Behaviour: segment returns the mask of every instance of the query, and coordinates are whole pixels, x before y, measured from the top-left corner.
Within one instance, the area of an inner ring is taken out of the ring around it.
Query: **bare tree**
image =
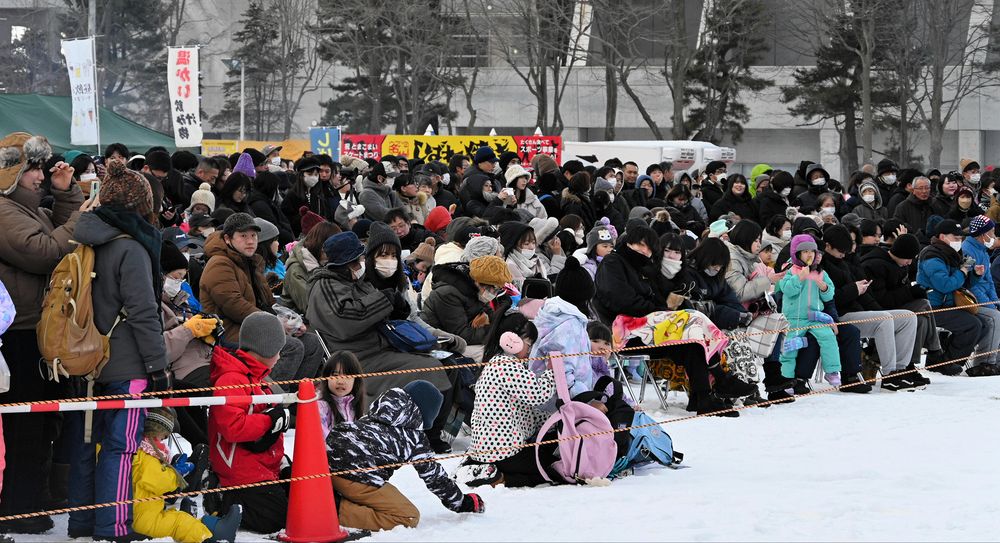
[[[476,0],[483,13],[489,13],[492,42],[504,60],[524,83],[536,102],[536,124],[550,134],[560,134],[564,127],[560,106],[575,66],[589,54],[581,45],[582,40],[590,33],[591,20],[582,17],[575,0],[509,0],[496,4],[491,0]]]
[[[668,21],[673,25],[668,34],[673,37],[664,46],[664,63],[663,74],[672,97],[672,135],[674,139],[686,139],[687,134],[685,114],[686,98],[685,94],[689,86],[689,73],[694,62],[696,50],[694,38],[699,33],[700,29],[696,29],[689,35],[686,21],[687,11],[685,0],[664,0],[664,5],[668,11]]]
[[[912,0],[923,22],[914,34],[914,38],[925,53],[923,71],[917,81],[918,99],[915,104],[916,114],[929,133],[930,141],[929,163],[933,166],[940,166],[945,128],[959,108],[962,101],[1000,83],[997,60],[989,50],[991,38],[997,38],[997,27],[990,25],[991,13],[985,3],[975,0]]]

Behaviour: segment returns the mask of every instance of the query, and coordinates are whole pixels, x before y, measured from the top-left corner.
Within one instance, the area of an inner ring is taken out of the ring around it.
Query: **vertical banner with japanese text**
[[[70,141],[76,145],[92,145],[99,144],[99,116],[97,104],[96,69],[94,58],[94,37],[61,41],[61,52],[65,58],[69,76],[72,113]]]
[[[200,114],[199,85],[199,70],[198,49],[194,47],[169,47],[168,52],[168,65],[167,80],[176,147],[197,147],[201,145],[203,135]]]

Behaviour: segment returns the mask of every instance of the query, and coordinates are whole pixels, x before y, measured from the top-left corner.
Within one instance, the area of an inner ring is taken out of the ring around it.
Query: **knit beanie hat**
[[[596,226],[587,234],[586,241],[586,254],[590,256],[598,244],[605,243],[614,244],[616,240],[615,237],[609,228],[604,226]]]
[[[277,227],[272,223],[259,217],[254,217],[253,220],[256,225],[260,228],[258,235],[258,243],[266,243],[278,237],[280,233]]]
[[[396,248],[397,256],[401,251],[401,244],[399,239],[393,231],[384,222],[373,222],[369,230],[366,254],[372,254],[372,252],[377,250],[383,245],[387,244]]]
[[[153,200],[151,188],[147,180],[139,174],[128,169],[122,161],[112,160],[107,163],[107,173],[101,185],[99,198],[102,205],[116,205],[136,212],[143,216],[149,215],[153,210]]]
[[[806,266],[799,258],[797,253],[808,250],[817,251],[817,245],[812,236],[805,234],[801,234],[793,237],[790,243],[790,256],[793,264],[797,266]]]
[[[278,354],[285,344],[286,337],[283,325],[276,315],[262,311],[257,311],[245,318],[240,326],[239,337],[239,349],[243,351],[256,354],[263,358],[269,358]]]
[[[203,204],[209,208],[209,214],[215,210],[215,196],[211,190],[211,185],[207,183],[202,183],[197,190],[192,193],[191,200],[188,210],[192,209],[195,204]]]
[[[979,164],[976,160],[968,158],[961,158],[960,161],[960,169],[961,173],[965,173],[967,171],[971,169],[981,169]]]
[[[242,173],[251,178],[252,179],[256,177],[256,172],[253,160],[250,154],[245,152],[240,154],[239,158],[236,165],[232,170],[232,173]]]
[[[490,255],[477,258],[470,262],[470,275],[472,279],[478,283],[498,287],[502,287],[503,285],[512,281],[512,275],[506,263],[498,257]]]
[[[432,427],[443,402],[443,395],[430,382],[422,380],[417,380],[409,383],[402,388],[409,396],[420,412],[423,425],[422,429],[428,429]]]
[[[368,219],[360,219],[351,227],[350,231],[354,233],[359,239],[363,239],[367,240],[373,222]]]
[[[470,239],[463,249],[463,253],[461,260],[465,262],[470,262],[475,259],[484,256],[495,255],[502,250],[499,239],[487,236],[477,236]]]
[[[823,238],[824,242],[828,244],[836,250],[846,254],[850,252],[852,241],[850,232],[844,225],[834,225],[824,230]]]
[[[504,174],[508,186],[512,186],[517,179],[521,177],[526,177],[530,178],[530,173],[526,169],[519,165],[511,165],[506,170]]]
[[[651,213],[650,209],[644,206],[635,206],[630,210],[629,214],[628,219],[640,219],[645,221],[647,216],[651,217]]]
[[[587,316],[589,312],[584,310],[596,294],[595,284],[588,271],[581,266],[578,259],[572,257],[567,259],[564,268],[559,272],[555,284],[554,294],[579,308]]]
[[[433,237],[429,237],[404,259],[408,264],[414,264],[420,262],[425,262],[433,266],[436,247],[436,242]]]
[[[890,250],[891,254],[901,259],[911,259],[916,258],[920,250],[920,245],[918,240],[915,235],[907,233],[899,236],[894,241]]]
[[[188,267],[188,261],[174,242],[170,240],[164,240],[161,245],[160,262],[160,267],[163,274],[169,273],[173,271],[182,269],[187,271]]]
[[[613,193],[616,186],[616,184],[609,180],[604,178],[599,178],[594,185],[594,192],[605,191],[603,192]]]
[[[303,236],[308,234],[315,226],[326,221],[323,217],[311,211],[308,206],[303,205],[299,209],[300,217],[300,226]]]
[[[170,407],[156,407],[148,410],[145,418],[143,430],[144,433],[154,433],[152,432],[171,434],[174,428],[176,418],[176,414],[174,409]]]
[[[529,223],[530,227],[534,230],[536,241],[539,246],[548,241],[551,236],[558,230],[559,222],[555,217],[549,217],[545,219],[537,218],[530,219]]]
[[[968,228],[969,232],[969,236],[974,237],[980,236],[987,232],[995,229],[995,223],[990,218],[985,215],[980,215],[971,219]]]
[[[179,150],[171,155],[171,162],[174,169],[184,173],[195,169],[198,164],[198,159],[195,154],[185,150]]]
[[[437,233],[446,228],[452,222],[452,218],[447,208],[441,206],[437,206],[430,211],[424,223],[425,228],[432,233]]]

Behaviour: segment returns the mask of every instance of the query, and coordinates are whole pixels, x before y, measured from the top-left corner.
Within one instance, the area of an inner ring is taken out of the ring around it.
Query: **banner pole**
[[[97,155],[101,155],[101,144],[100,140],[101,136],[100,123],[100,100],[99,98],[100,90],[98,75],[96,49],[96,35],[91,34],[92,47],[93,69],[93,75],[95,86],[94,92],[95,110],[95,116],[97,136],[97,141],[96,145],[97,151]]]

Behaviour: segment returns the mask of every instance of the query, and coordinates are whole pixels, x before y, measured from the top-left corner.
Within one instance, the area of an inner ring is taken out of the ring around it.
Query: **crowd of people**
[[[451,476],[437,462],[416,463],[417,472],[446,508],[459,513],[483,513],[483,500],[460,486],[534,486],[545,483],[529,444],[555,406],[556,379],[549,364],[522,360],[555,352],[575,354],[564,359],[566,385],[574,396],[590,391],[611,372],[605,349],[646,344],[653,358],[681,367],[690,412],[736,417],[733,404],[763,398],[787,404],[806,391],[818,363],[828,382],[846,393],[871,393],[862,364],[876,364],[882,391],[916,390],[930,384],[920,365],[944,375],[1000,376],[1000,318],[997,172],[964,158],[958,172],[903,170],[887,158],[839,182],[820,164],[805,161],[793,172],[756,164],[748,178],[716,160],[693,172],[614,159],[598,164],[502,152],[486,147],[439,162],[384,155],[378,160],[307,154],[291,162],[281,157],[281,147],[250,148],[227,157],[151,148],[139,155],[116,143],[96,157],[76,150],[55,154],[44,137],[18,133],[0,140],[0,278],[13,303],[0,305],[7,328],[1,346],[12,380],[0,403],[216,387],[215,394],[237,397],[293,389],[297,380],[322,377],[319,403],[330,468],[339,471],[429,458],[450,451],[456,425],[471,432],[470,458]],[[295,406],[236,404],[199,408],[25,414],[7,417],[3,428],[6,447],[0,516],[162,495],[177,490],[277,481],[290,470],[282,435],[295,424]],[[191,500],[120,505],[70,513],[68,536],[120,541],[169,536],[179,541],[233,540],[237,528],[272,534],[285,526],[288,487],[275,484],[207,494],[200,516]],[[37,330],[50,273],[78,243],[94,248],[93,323],[109,340],[106,360],[90,387],[82,377],[52,379],[45,374]],[[418,524],[421,512],[389,481],[394,469],[378,469],[332,477],[341,524],[371,531]],[[779,315],[796,331],[778,335],[766,353],[748,356],[725,337],[752,328],[761,317]],[[44,533],[54,526],[50,517],[0,522],[3,533]],[[362,373],[436,369],[468,361],[493,362],[479,371],[420,371],[361,379]],[[192,446],[187,455],[170,445],[175,432]],[[706,342],[670,344],[698,333]],[[541,457],[554,463],[555,449],[542,447]],[[671,378],[649,365],[666,387]]]

